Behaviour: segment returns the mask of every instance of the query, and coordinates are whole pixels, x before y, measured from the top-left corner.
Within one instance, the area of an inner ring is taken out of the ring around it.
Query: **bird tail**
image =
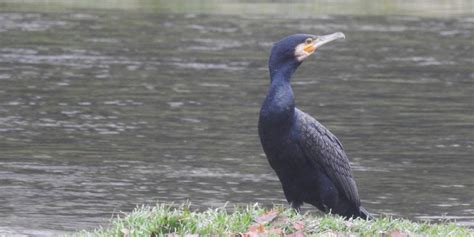
[[[366,220],[373,220],[374,218],[364,207],[360,206],[359,209],[359,217]]]

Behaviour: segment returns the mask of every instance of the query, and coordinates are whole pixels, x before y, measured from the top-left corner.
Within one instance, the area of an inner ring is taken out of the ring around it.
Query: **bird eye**
[[[311,38],[307,38],[305,41],[306,44],[309,44],[313,42],[313,39]]]

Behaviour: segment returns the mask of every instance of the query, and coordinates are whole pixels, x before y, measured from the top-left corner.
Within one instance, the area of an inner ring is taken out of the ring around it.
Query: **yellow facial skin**
[[[299,44],[295,49],[295,55],[298,61],[302,61],[309,56],[315,52],[316,48],[314,44],[315,40],[316,39],[311,38],[307,38],[305,41],[305,42]]]
[[[305,40],[305,45],[303,46],[303,50],[309,54],[315,53],[313,52],[317,49],[316,48],[313,43],[314,39],[310,38],[309,38]]]

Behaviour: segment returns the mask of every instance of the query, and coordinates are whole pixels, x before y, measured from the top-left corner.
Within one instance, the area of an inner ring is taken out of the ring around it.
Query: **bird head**
[[[337,39],[344,39],[345,35],[341,32],[337,32],[332,34],[319,36],[315,35],[307,34],[297,34],[288,36],[282,39],[273,45],[270,56],[269,63],[270,71],[273,75],[274,71],[289,69],[295,70],[301,63],[305,59],[319,49],[319,47]]]

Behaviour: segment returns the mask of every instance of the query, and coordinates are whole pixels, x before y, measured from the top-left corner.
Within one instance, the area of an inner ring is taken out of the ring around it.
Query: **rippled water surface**
[[[10,11],[3,9],[0,14],[0,232],[43,235],[94,227],[106,223],[115,212],[132,210],[136,205],[189,200],[198,208],[222,206],[226,203],[286,203],[279,182],[265,159],[257,134],[258,110],[268,87],[267,57],[272,43],[285,35],[301,32],[322,34],[343,31],[348,39],[324,47],[302,65],[296,74],[293,83],[298,107],[316,117],[341,139],[351,160],[363,203],[371,212],[427,220],[454,219],[461,224],[474,226],[474,181],[473,177],[474,115],[473,99],[474,91],[474,17],[440,18],[381,16],[340,16],[324,15],[301,19],[264,16],[195,15],[112,10],[81,10],[60,12]]]

